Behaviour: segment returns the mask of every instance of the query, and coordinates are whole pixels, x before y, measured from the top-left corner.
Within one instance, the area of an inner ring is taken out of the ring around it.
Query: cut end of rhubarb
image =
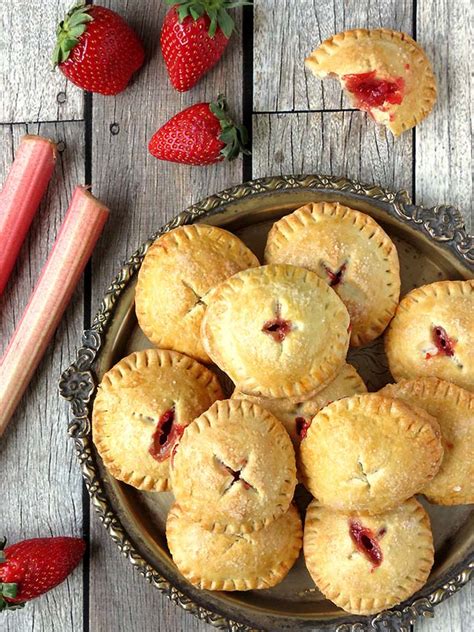
[[[74,191],[74,198],[76,196],[85,198],[89,203],[93,203],[95,208],[98,208],[110,213],[110,209],[90,192],[90,186],[86,185],[78,185]]]
[[[57,144],[53,140],[43,136],[30,134],[26,134],[20,138],[21,143],[25,142],[28,143],[45,144],[50,147],[52,156],[54,161],[56,161],[58,152],[57,149]]]

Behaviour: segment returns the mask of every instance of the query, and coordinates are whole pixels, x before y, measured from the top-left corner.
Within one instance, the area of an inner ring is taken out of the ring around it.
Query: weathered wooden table
[[[50,136],[60,142],[60,160],[46,198],[34,222],[9,285],[0,302],[0,326],[2,349],[13,331],[49,251],[76,183],[91,183],[94,193],[110,206],[113,216],[57,333],[0,446],[1,488],[0,531],[11,539],[58,534],[83,534],[91,548],[83,564],[66,583],[25,609],[2,618],[0,628],[8,632],[79,632],[204,631],[212,628],[185,614],[144,582],[122,558],[92,512],[66,430],[68,413],[56,390],[59,375],[73,357],[83,328],[88,326],[102,296],[122,261],[165,221],[196,200],[246,179],[273,174],[318,173],[341,175],[409,191],[414,201],[428,205],[447,202],[459,207],[470,224],[471,167],[470,0],[255,0],[255,7],[237,11],[238,29],[221,63],[192,91],[181,96],[170,87],[159,48],[159,33],[166,7],[159,0],[101,0],[125,16],[145,41],[149,61],[126,92],[116,97],[86,96],[49,67],[55,27],[72,0],[4,0],[0,5],[2,28],[0,35],[0,181],[4,178],[21,135],[28,132]],[[336,83],[322,83],[305,73],[302,59],[318,42],[345,28],[382,26],[402,30],[416,37],[429,53],[438,79],[439,97],[434,113],[420,126],[396,139],[376,127],[365,115],[350,108]],[[185,105],[214,98],[220,91],[226,94],[235,112],[253,131],[253,157],[207,168],[189,168],[155,161],[147,152],[147,143],[154,130]],[[416,632],[458,632],[472,630],[474,604],[472,584],[439,607],[435,620],[416,623]]]

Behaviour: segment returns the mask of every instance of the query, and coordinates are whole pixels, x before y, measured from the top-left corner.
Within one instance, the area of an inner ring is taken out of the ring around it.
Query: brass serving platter
[[[474,514],[469,507],[445,508],[426,505],[431,515],[435,538],[436,560],[427,585],[409,600],[392,610],[370,617],[357,617],[343,612],[326,600],[314,587],[301,558],[283,583],[273,589],[238,593],[215,593],[197,590],[185,581],[171,562],[164,535],[166,514],[173,494],[140,492],[110,477],[96,454],[91,437],[90,411],[98,380],[118,360],[133,350],[151,346],[138,328],[134,311],[134,289],[137,271],[151,242],[161,233],[184,223],[204,222],[222,226],[238,235],[261,257],[267,232],[274,220],[310,201],[335,200],[368,213],[380,223],[396,242],[401,260],[402,292],[434,280],[472,278],[474,274],[474,243],[466,233],[459,211],[445,206],[428,209],[413,205],[405,192],[393,193],[376,186],[365,185],[341,178],[311,175],[267,178],[246,183],[212,196],[188,208],[163,227],[135,252],[116,277],[106,294],[91,329],[85,332],[76,360],[61,376],[60,393],[71,403],[73,418],[69,426],[88,491],[99,518],[118,547],[145,579],[190,613],[220,629],[231,631],[335,629],[339,632],[362,632],[366,630],[407,630],[418,616],[432,616],[434,607],[468,582],[474,563]],[[350,359],[359,369],[372,391],[390,381],[382,345],[379,340],[364,349],[351,352]]]

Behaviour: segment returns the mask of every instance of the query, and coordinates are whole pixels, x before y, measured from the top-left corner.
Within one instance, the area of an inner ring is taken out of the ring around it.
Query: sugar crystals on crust
[[[334,512],[328,508],[322,507],[314,500],[307,509],[304,531],[304,554],[307,568],[317,586],[325,596],[347,612],[362,615],[378,613],[399,603],[410,597],[426,583],[434,560],[433,539],[428,515],[419,502],[412,498],[404,502],[392,510],[373,516],[362,513]]]

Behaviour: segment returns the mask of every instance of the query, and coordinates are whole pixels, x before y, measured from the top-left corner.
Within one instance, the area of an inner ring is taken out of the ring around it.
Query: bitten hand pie
[[[386,29],[355,29],[336,34],[324,42],[312,52],[305,61],[308,68],[319,78],[336,77],[340,80],[342,88],[347,91],[355,107],[368,112],[376,122],[383,124],[396,136],[413,127],[426,117],[432,109],[436,100],[436,82],[431,65],[425,53],[418,43],[405,33]]]

